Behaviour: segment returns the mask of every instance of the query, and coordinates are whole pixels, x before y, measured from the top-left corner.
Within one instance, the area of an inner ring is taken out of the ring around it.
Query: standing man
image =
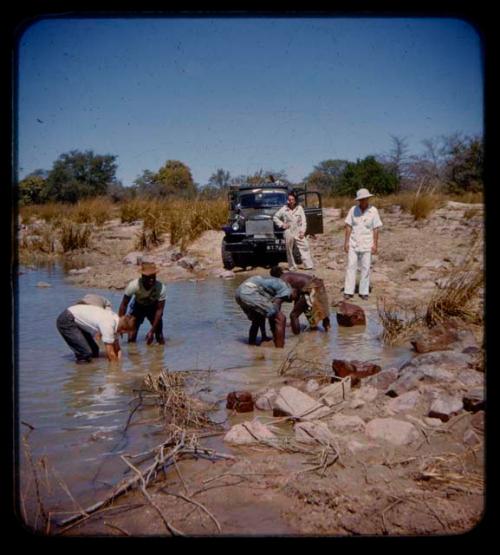
[[[355,289],[357,266],[361,264],[361,271],[359,287],[359,297],[364,300],[368,300],[369,290],[371,255],[377,253],[378,245],[379,229],[382,225],[377,208],[368,204],[368,198],[373,196],[367,189],[363,188],[357,191],[356,200],[359,204],[350,209],[345,220],[345,231],[344,250],[348,255],[347,268],[344,287],[344,298],[349,299],[353,297]]]
[[[271,276],[278,278],[284,281],[291,287],[297,290],[297,298],[294,303],[294,306],[290,314],[292,332],[296,335],[300,333],[300,327],[299,318],[301,314],[305,315],[310,325],[311,329],[316,329],[321,321],[325,332],[331,327],[329,315],[329,302],[323,280],[314,276],[307,274],[295,272],[283,272],[283,270],[279,265],[271,268],[270,272]]]
[[[314,267],[311,255],[308,241],[305,236],[307,225],[305,214],[303,208],[297,202],[297,195],[292,192],[288,194],[287,204],[278,210],[273,217],[273,222],[280,228],[285,230],[284,234],[286,245],[286,251],[289,271],[295,271],[297,267],[294,259],[293,252],[294,245],[297,245],[305,270],[312,270]]]
[[[291,289],[283,280],[274,277],[252,276],[239,285],[235,293],[235,299],[252,323],[249,330],[249,345],[256,345],[257,332],[260,328],[265,342],[265,322],[268,317],[272,332],[275,347],[284,348],[285,336],[286,316],[280,311],[282,302],[290,302],[296,298],[296,291]]]
[[[77,363],[88,363],[99,356],[99,348],[94,338],[99,333],[105,346],[106,355],[109,361],[118,361],[121,357],[121,352],[118,335],[134,329],[134,322],[132,316],[119,316],[111,310],[88,304],[75,304],[62,312],[57,319],[57,328],[63,338],[74,353]]]
[[[152,344],[154,337],[158,343],[163,345],[165,343],[163,335],[163,314],[166,298],[166,286],[156,279],[157,269],[155,264],[150,262],[143,262],[141,265],[141,277],[133,280],[126,287],[122,301],[120,305],[118,314],[121,316],[126,313],[130,300],[134,297],[133,304],[131,305],[130,314],[135,317],[136,323],[135,329],[128,334],[128,342],[135,342],[137,337],[138,330],[145,318],[147,318],[151,324],[151,328],[146,335],[146,341],[148,345]]]

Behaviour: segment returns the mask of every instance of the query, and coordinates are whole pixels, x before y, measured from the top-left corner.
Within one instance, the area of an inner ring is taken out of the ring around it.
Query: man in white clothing
[[[377,208],[368,204],[368,199],[373,196],[367,189],[363,188],[357,191],[356,200],[359,204],[350,209],[345,220],[345,231],[344,250],[348,255],[347,268],[344,287],[344,298],[351,299],[355,291],[356,273],[359,263],[361,268],[359,288],[359,296],[364,300],[368,300],[370,276],[371,255],[378,252],[378,243],[379,229],[382,225]]]
[[[296,244],[303,262],[304,269],[311,270],[314,268],[308,241],[305,236],[307,225],[305,214],[303,208],[297,202],[297,197],[295,193],[291,192],[288,196],[288,202],[274,214],[273,219],[274,223],[280,228],[285,230],[284,234],[288,267],[289,271],[296,271],[297,268],[293,254],[294,245]]]
[[[135,326],[134,318],[128,315],[120,317],[110,309],[90,304],[75,304],[62,312],[57,319],[57,329],[75,355],[77,363],[88,363],[94,358],[99,356],[99,348],[94,338],[98,333],[105,346],[106,355],[109,361],[119,360],[121,356],[119,340],[119,334],[133,330]]]

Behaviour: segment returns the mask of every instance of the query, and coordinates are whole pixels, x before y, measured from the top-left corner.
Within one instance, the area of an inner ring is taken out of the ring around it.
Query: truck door
[[[321,196],[318,192],[303,192],[297,194],[299,203],[303,207],[307,222],[307,228],[306,235],[313,235],[323,233],[323,220]]]

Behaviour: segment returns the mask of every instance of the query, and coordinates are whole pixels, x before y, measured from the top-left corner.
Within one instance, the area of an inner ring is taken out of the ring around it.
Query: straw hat
[[[374,195],[370,193],[368,189],[364,188],[362,188],[357,191],[357,192],[355,200],[357,201],[362,199],[367,198],[374,196]]]
[[[140,270],[140,274],[148,276],[157,274],[157,268],[155,263],[153,262],[142,262]]]

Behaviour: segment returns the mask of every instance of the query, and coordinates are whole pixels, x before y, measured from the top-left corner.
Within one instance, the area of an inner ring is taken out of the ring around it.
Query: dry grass
[[[170,372],[166,368],[157,376],[147,375],[144,381],[144,386],[147,392],[152,394],[156,399],[167,429],[174,430],[180,429],[191,431],[212,429],[220,429],[209,417],[208,413],[216,408],[208,405],[188,394],[185,390],[189,379],[195,379],[192,372]]]
[[[91,236],[92,234],[90,226],[83,224],[75,224],[70,221],[66,221],[61,225],[60,232],[60,239],[63,251],[66,252],[90,247],[91,243]]]
[[[383,328],[381,336],[384,343],[391,345],[405,340],[424,324],[424,316],[419,308],[413,305],[404,307],[400,304],[388,301],[384,298],[377,298],[377,304],[378,316]]]

